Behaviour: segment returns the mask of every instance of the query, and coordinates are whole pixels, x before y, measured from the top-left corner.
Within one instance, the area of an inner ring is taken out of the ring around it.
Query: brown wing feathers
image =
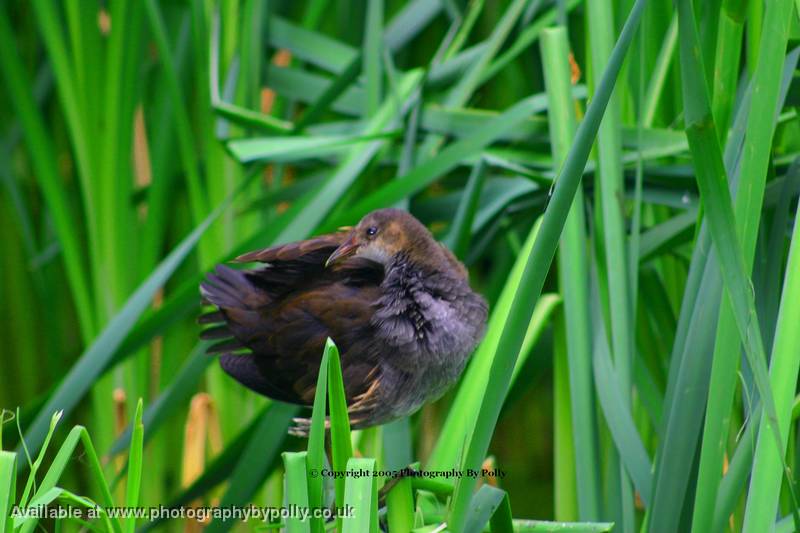
[[[217,309],[200,317],[199,322],[211,326],[202,332],[201,338],[220,340],[207,351],[222,353],[220,364],[227,373],[252,390],[282,401],[307,405],[312,403],[322,351],[326,337],[331,336],[339,345],[348,398],[363,398],[369,387],[368,377],[375,367],[373,361],[362,360],[369,351],[364,339],[369,337],[362,328],[369,324],[372,303],[378,296],[377,286],[383,273],[373,262],[356,259],[345,262],[336,268],[325,269],[324,264],[332,252],[344,241],[346,234],[338,233],[249,253],[236,258],[236,262],[263,262],[264,266],[254,270],[238,270],[219,265],[200,287],[205,302],[215,305]]]
[[[235,262],[241,263],[258,262],[267,264],[259,269],[248,271],[247,275],[252,284],[268,294],[274,299],[279,299],[296,289],[297,285],[324,274],[324,263],[330,255],[346,238],[346,234],[332,234],[318,237],[305,241],[296,242],[247,253],[236,258]]]
[[[333,250],[343,243],[347,236],[344,232],[324,235],[304,241],[289,243],[247,253],[237,257],[234,261],[240,263],[255,262],[268,263],[298,260],[307,263],[317,263],[322,265]],[[319,260],[324,254],[324,259]]]

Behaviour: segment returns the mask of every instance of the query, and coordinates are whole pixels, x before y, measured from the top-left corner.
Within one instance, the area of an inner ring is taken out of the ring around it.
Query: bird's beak
[[[357,251],[359,244],[356,240],[354,235],[352,235],[343,243],[330,255],[325,264],[326,268],[341,260],[351,256]]]

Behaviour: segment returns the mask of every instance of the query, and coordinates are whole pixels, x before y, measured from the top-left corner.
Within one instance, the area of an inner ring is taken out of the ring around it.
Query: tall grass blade
[[[315,471],[319,473],[325,466],[325,442],[328,387],[328,373],[330,362],[330,356],[335,346],[329,339],[326,343],[320,364],[320,368],[315,393],[306,460],[306,467],[309,472]],[[322,507],[324,502],[323,479],[320,475],[308,477],[308,494],[307,498],[310,506]],[[319,518],[312,518],[310,526],[315,533],[324,530],[324,522]]]
[[[645,448],[641,440],[627,401],[623,396],[619,375],[611,360],[608,346],[606,342],[604,329],[601,325],[595,341],[593,362],[595,382],[605,384],[597,389],[598,399],[613,439],[619,453],[620,460],[634,484],[645,506],[649,506],[652,502],[651,489],[652,485],[651,464]],[[602,318],[597,312],[594,317],[596,322],[602,324]]]
[[[291,505],[301,509],[320,506],[309,503],[309,488],[306,484],[306,480],[311,481],[314,477],[307,477],[307,452],[283,452],[282,456],[285,469],[284,490],[284,503],[288,509]],[[309,522],[297,516],[290,516],[285,522],[285,532],[290,533],[307,533],[311,531]]]
[[[465,527],[465,533],[481,533],[491,520],[491,531],[498,532],[512,533],[514,529],[509,511],[509,506],[508,497],[505,491],[489,485],[482,485],[473,498],[470,505],[469,514]],[[497,513],[503,517],[503,521],[492,519]]]
[[[794,230],[788,260],[770,365],[770,377],[775,399],[780,434],[784,439],[777,448],[773,441],[773,430],[768,426],[772,423],[767,417],[762,417],[759,427],[743,529],[756,532],[760,528],[769,529],[773,524],[779,499],[784,459],[779,453],[786,447],[800,362],[800,330],[797,326],[800,322],[800,302],[797,297],[800,292],[800,210],[795,217]],[[764,43],[762,51],[768,48],[769,44]],[[790,476],[787,482],[795,483]]]
[[[139,503],[142,478],[143,458],[143,440],[144,428],[142,419],[143,417],[143,401],[139,398],[134,416],[133,429],[130,444],[130,448],[128,459],[126,496],[125,503],[128,508],[137,508]],[[125,532],[131,533],[135,531],[136,523],[136,518],[132,516],[127,518],[124,527]]]
[[[516,104],[490,121],[484,128],[467,138],[457,141],[443,150],[436,156],[422,163],[404,176],[392,181],[356,204],[343,215],[325,226],[337,227],[356,219],[375,209],[393,204],[404,197],[417,192],[476,152],[492,142],[503,133],[512,130],[532,114],[539,104],[537,97],[530,97]]]
[[[200,342],[192,351],[182,367],[175,375],[169,384],[162,390],[160,395],[148,404],[143,413],[142,424],[144,428],[143,443],[147,443],[156,433],[159,428],[168,420],[170,416],[185,406],[196,391],[198,383],[204,372],[215,360],[206,353],[208,343]],[[117,438],[107,453],[108,456],[112,457],[122,452],[131,441],[133,426],[129,425]]]
[[[83,445],[84,459],[89,464],[91,477],[100,496],[99,502],[102,507],[109,507],[114,505],[110,489],[107,483],[102,466],[86,428],[76,425],[69,433],[54,458],[45,476],[37,488],[31,501],[44,499],[55,489],[67,466],[71,462],[76,448],[79,442]],[[22,525],[21,532],[33,531],[37,524],[37,520],[33,520],[22,522],[26,517],[19,517],[15,521],[15,529]],[[108,527],[115,533],[122,533],[121,525],[115,517],[114,519],[109,519]]]
[[[572,412],[572,428],[575,451],[576,484],[580,520],[592,520],[599,518],[600,499],[597,448],[598,444],[591,365],[591,344],[588,282],[589,278],[586,251],[585,223],[582,188],[578,187],[563,230],[558,261],[559,279],[563,295],[569,372],[570,405]],[[573,101],[569,96],[570,81],[569,46],[565,27],[543,30],[541,42],[545,80],[550,107],[548,111],[550,138],[555,170],[562,165],[573,139],[577,125]]]
[[[352,515],[344,518],[341,523],[341,532],[346,533],[378,533],[378,518],[376,476],[370,475],[375,469],[375,460],[364,458],[352,458],[347,461],[347,472],[362,474],[348,476],[344,489],[344,496],[343,501],[345,505],[352,509]]]
[[[155,293],[167,280],[194,248],[203,234],[228,206],[233,196],[231,196],[212,212],[170,253],[138,288],[71,369],[44,406],[39,412],[25,435],[27,446],[34,451],[38,450],[44,439],[48,422],[53,412],[59,410],[69,413],[88,390],[94,380],[98,377],[132,328],[138,318],[150,304]]]
[[[551,201],[545,212],[541,228],[525,267],[518,292],[512,303],[508,321],[500,338],[490,374],[487,391],[463,464],[466,468],[475,468],[482,463],[505,396],[516,358],[523,341],[527,324],[533,311],[534,304],[540,293],[566,219],[591,149],[592,142],[598,129],[624,58],[631,41],[645,4],[645,0],[637,0],[630,13],[599,84],[596,93],[578,130],[573,145],[557,180]],[[457,533],[463,529],[466,511],[476,480],[463,478],[457,482],[450,514],[449,524]]]
[[[68,199],[56,166],[56,153],[45,126],[45,120],[37,108],[30,82],[19,57],[5,8],[0,10],[0,48],[8,52],[0,55],[0,70],[3,76],[7,93],[13,103],[30,156],[49,211],[54,221],[54,228],[61,244],[68,280],[79,318],[79,326],[83,340],[88,343],[95,331],[94,314],[86,263],[83,259],[84,253],[79,240],[77,221],[79,220]]]
[[[179,154],[182,160],[187,176],[191,209],[196,223],[202,220],[207,210],[208,203],[200,178],[200,168],[189,116],[185,106],[178,79],[172,51],[170,49],[167,38],[167,32],[161,11],[157,3],[153,0],[145,0],[144,4],[149,24],[159,52],[159,56],[164,65],[164,72],[167,89],[175,116],[175,124],[179,147]]]
[[[686,103],[686,122],[687,136],[695,164],[698,185],[700,189],[715,250],[719,256],[722,274],[740,337],[745,347],[745,352],[766,411],[766,418],[772,422],[775,444],[780,446],[781,441],[773,396],[767,375],[764,350],[751,285],[748,278],[742,247],[735,234],[736,223],[725,178],[726,174],[710,108],[708,90],[701,61],[693,51],[698,42],[697,30],[691,9],[691,2],[683,1],[678,4],[681,35],[681,64],[683,75],[684,99]],[[653,521],[670,530],[669,524],[675,521],[675,513],[665,509],[657,515],[654,510]],[[655,503],[659,505],[659,492],[655,491]]]
[[[13,531],[13,519],[11,515],[11,509],[15,503],[16,483],[16,453],[0,450],[0,533],[4,533]]]
[[[328,378],[327,387],[330,416],[331,446],[331,462],[334,471],[342,472],[349,468],[350,462],[353,452],[347,404],[338,349],[330,338],[326,342],[326,352],[328,356]],[[339,477],[334,480],[336,501],[337,506],[342,507],[346,499],[346,482],[344,478]],[[342,523],[338,519],[337,524]]]
[[[558,533],[562,532],[569,533],[601,533],[613,531],[614,523],[576,523],[554,522],[527,520],[514,520],[514,531],[518,533]]]
[[[455,253],[457,257],[464,258],[467,252],[480,196],[485,178],[485,163],[482,158],[473,167],[471,172],[449,232],[443,242]]]
[[[278,456],[286,435],[286,430],[296,411],[296,406],[276,402],[271,404],[264,415],[260,418],[250,439],[240,455],[230,476],[230,484],[220,502],[220,507],[245,505],[253,496],[266,479],[266,475],[271,469]],[[205,531],[216,532],[228,531],[236,525],[234,521],[213,520]]]
[[[366,83],[366,89],[367,97],[365,103],[365,115],[370,116],[378,109],[383,98],[383,30],[384,0],[368,0],[365,21],[363,56],[363,70]]]
[[[607,311],[603,314],[610,324],[611,351],[623,402],[630,404],[634,347],[631,276],[628,271],[629,267],[624,207],[620,200],[625,194],[622,163],[621,114],[621,89],[612,93],[598,133],[597,148],[597,186],[596,201],[600,203],[596,220],[602,239],[597,246],[598,262],[603,261],[603,265],[598,268],[607,290]],[[593,71],[600,72],[606,66],[610,55],[614,36],[614,11],[609,7],[597,2],[588,2],[589,29],[591,64]],[[619,508],[614,511],[624,532],[632,532],[634,528],[633,494],[628,472],[620,465]]]
[[[532,229],[521,248],[519,257],[513,266],[496,304],[493,308],[485,337],[477,349],[465,374],[435,447],[428,461],[428,468],[433,469],[457,468],[465,450],[463,449],[473,430],[481,402],[485,392],[492,362],[503,327],[508,319],[511,306],[522,276],[525,260],[533,248],[539,226],[538,222]]]
[[[387,518],[387,523],[390,530],[405,531],[410,531],[414,525],[414,520],[415,500],[410,479],[401,479],[390,490],[386,496]]]
[[[772,3],[768,8],[766,21],[771,36],[761,49],[761,59],[752,81],[752,91],[759,96],[750,100],[745,142],[748,147],[741,159],[740,183],[736,198],[734,212],[739,240],[744,254],[745,266],[749,272],[752,266],[764,194],[768,162],[778,110],[781,80],[781,61],[777,65],[771,64],[774,58],[783,57],[787,43],[790,13],[792,6],[790,1]],[[711,526],[729,421],[727,414],[731,411],[736,383],[740,341],[735,334],[736,320],[730,300],[724,297],[717,332],[717,338],[712,369],[698,481],[698,489],[693,520],[693,528],[700,531]]]

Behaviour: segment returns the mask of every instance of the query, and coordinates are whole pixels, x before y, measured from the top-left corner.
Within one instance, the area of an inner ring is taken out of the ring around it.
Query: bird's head
[[[411,215],[399,209],[387,208],[374,211],[365,216],[356,226],[350,229],[346,240],[331,254],[326,263],[326,267],[353,255],[366,258],[386,266],[392,263],[398,256],[403,255],[412,261],[422,264],[441,260],[442,250],[427,228]]]

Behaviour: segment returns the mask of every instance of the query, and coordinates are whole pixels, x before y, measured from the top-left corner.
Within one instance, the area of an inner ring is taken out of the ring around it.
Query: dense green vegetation
[[[341,521],[341,531],[482,531],[743,531],[800,531],[797,484],[800,346],[800,158],[797,70],[800,2],[788,0],[430,0],[288,1],[236,0],[0,0],[0,339],[4,352],[0,384],[0,531],[34,530],[38,520],[11,518],[11,507],[58,501],[75,508],[169,505],[353,505],[358,513]],[[456,389],[410,418],[362,431],[349,431],[336,346],[326,348],[309,440],[286,436],[297,408],[253,395],[223,373],[198,337],[199,283],[210,268],[245,251],[332,231],[386,205],[406,208],[426,224],[468,265],[472,285],[490,301],[489,331]],[[428,470],[502,469],[505,477],[323,479],[312,471],[409,467]],[[76,519],[42,520],[44,529],[126,531],[142,528],[197,531],[195,521],[117,518],[104,511],[86,523]],[[324,531],[324,522],[281,521],[288,531]],[[254,528],[216,519],[209,531]],[[322,427],[326,405],[332,417],[329,438]]]

